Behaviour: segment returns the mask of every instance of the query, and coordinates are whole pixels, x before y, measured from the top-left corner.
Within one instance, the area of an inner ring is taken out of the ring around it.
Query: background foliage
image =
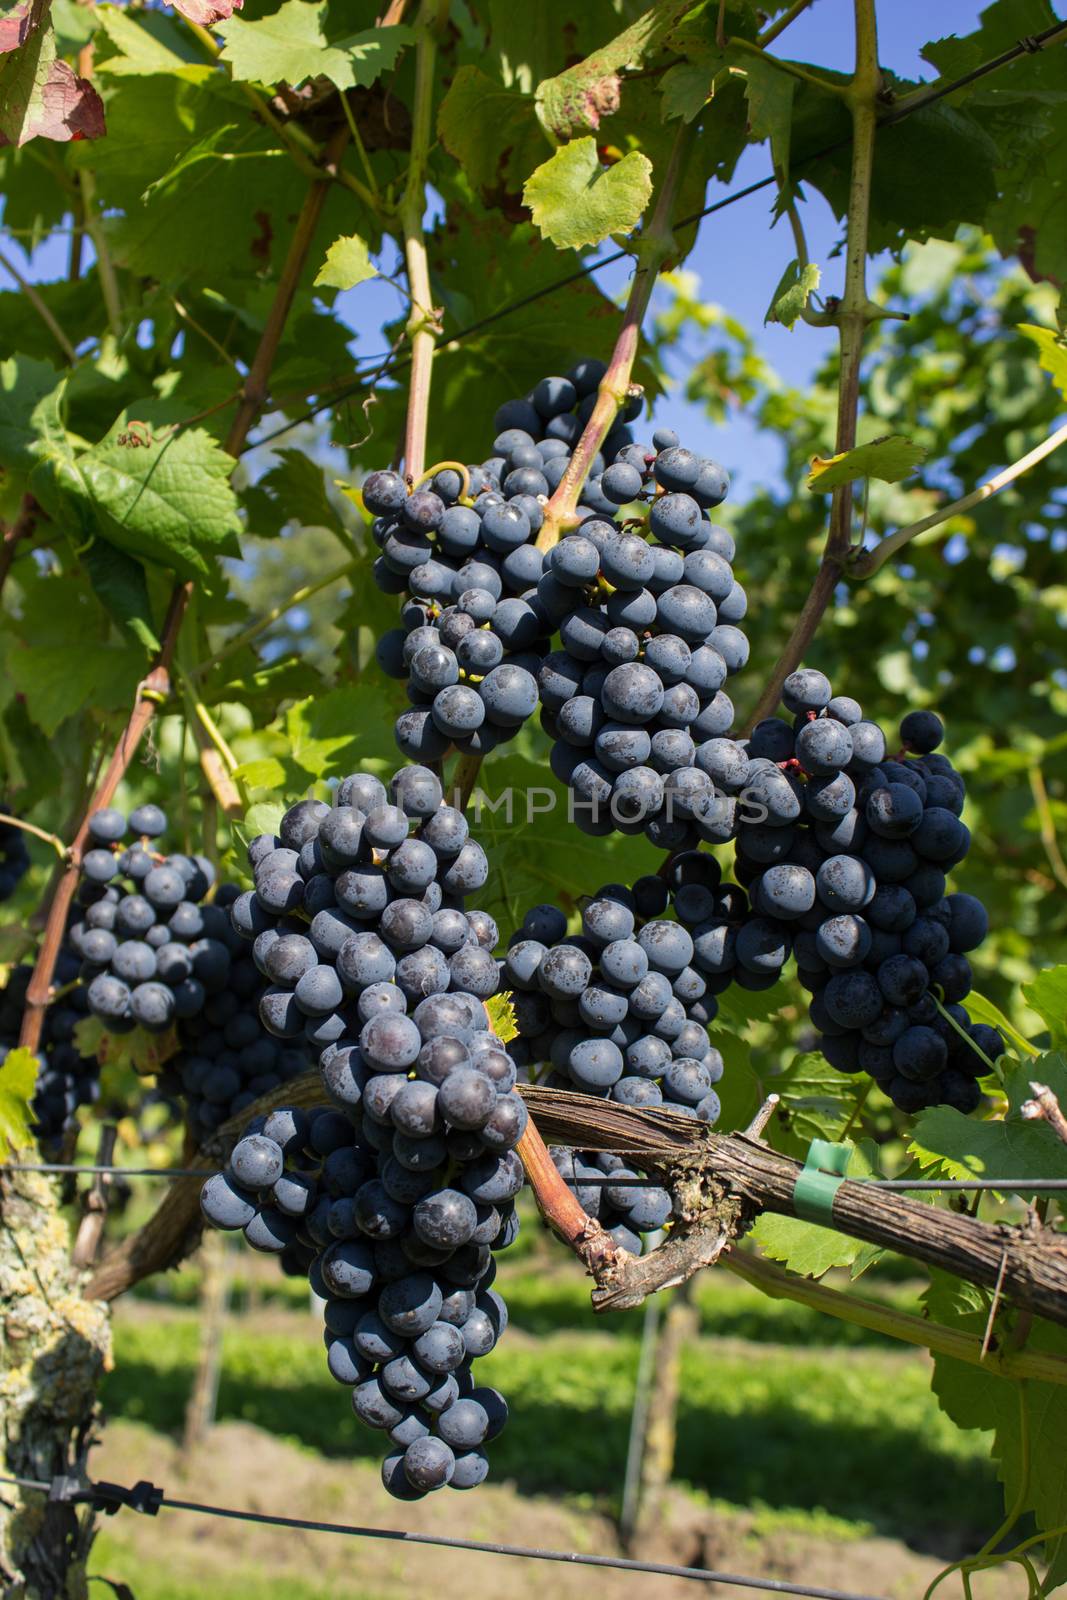
[[[839,74],[759,48],[781,5],[545,1],[530,9],[495,0],[391,8],[384,27],[366,0],[251,0],[241,9],[189,0],[167,7],[17,4],[0,22],[0,151],[7,235],[55,269],[0,292],[0,516],[4,523],[4,628],[0,638],[0,797],[5,808],[67,839],[153,659],[174,581],[196,580],[179,646],[175,689],[126,788],[175,812],[187,847],[206,847],[240,878],[242,830],[222,821],[196,752],[216,725],[255,832],[280,806],[360,766],[395,767],[390,727],[402,691],[375,668],[372,646],[396,610],[374,587],[358,483],[370,468],[397,459],[404,428],[407,298],[384,330],[359,318],[359,286],[403,275],[403,205],[419,108],[415,40],[436,30],[424,222],[438,337],[430,404],[428,459],[483,459],[497,404],[583,354],[610,355],[619,307],[579,268],[608,251],[635,252],[638,225],[680,126],[691,128],[672,271],[662,283],[635,376],[662,419],[679,391],[717,422],[742,407],[783,449],[781,479],[722,509],[737,538],[754,652],[738,700],[747,712],[805,597],[825,533],[827,496],[807,485],[810,458],[833,454],[839,367],[830,354],[805,393],[786,387],[758,354],[750,331],[713,303],[684,265],[710,181],[728,184],[747,145],[763,145],[776,173],[779,224],[752,270],[765,280],[769,314],[787,323],[824,314],[831,263],[808,262],[801,223],[812,192],[846,218],[851,132]],[[957,497],[1044,439],[1063,414],[1063,353],[1055,332],[1067,251],[1060,178],[1067,123],[1062,50],[1019,58],[940,101],[889,75],[876,144],[870,249],[892,253],[862,371],[861,442],[901,433],[926,452],[919,470],[894,485],[872,481],[861,514],[868,543]],[[1067,956],[1062,836],[1067,818],[1063,461],[1054,455],[986,505],[942,524],[865,582],[842,582],[808,659],[889,728],[912,705],[936,707],[969,787],[966,886],[989,905],[993,930],[977,961],[981,991],[1039,1046],[1064,1043],[1059,997],[1019,987]],[[855,1087],[806,1052],[799,988],[725,997],[716,1032],[728,1059],[724,1124],[738,1126],[772,1077],[786,1102],[785,1149],[850,1122]],[[494,872],[485,904],[508,934],[533,901],[578,896],[657,864],[644,840],[592,841],[569,827],[564,805],[532,824],[483,813],[480,829]],[[1021,1491],[1045,1529],[1067,1522],[1063,1485],[1025,1472],[1007,1386],[939,1360],[936,1393],[960,1426],[993,1429],[1009,1502]],[[870,1160],[931,1164],[965,1171],[984,1135],[932,1112],[908,1130],[876,1094],[863,1112]],[[994,0],[971,36],[933,41],[924,52],[934,72],[954,78],[1057,21],[1046,0]],[[553,784],[544,736],[530,726],[481,773],[486,794]],[[31,840],[34,864],[0,926],[0,960],[24,953],[53,857]],[[925,1304],[933,1320],[979,1330],[987,1310],[935,1282]],[[799,1271],[817,1271],[810,1228],[775,1237],[768,1226],[762,1245]],[[259,352],[275,345],[249,439],[232,429]],[[1032,1387],[1029,1402],[1047,1430],[1030,1447],[1054,1452],[1064,1393]],[[995,1109],[1015,1116],[1033,1066],[1022,1064]],[[310,192],[326,183],[320,214],[298,250]],[[833,1264],[870,1265],[838,1240]],[[1043,1074],[1067,1088],[1062,1066],[1046,1057]],[[1044,346],[1018,331],[1022,323],[1049,331]],[[1067,1350],[1059,1333],[1041,1330],[1042,1347]]]

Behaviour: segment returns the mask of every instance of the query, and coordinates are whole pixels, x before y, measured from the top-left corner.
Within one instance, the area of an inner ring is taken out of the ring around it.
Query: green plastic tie
[[[798,1176],[794,1191],[794,1204],[796,1215],[805,1220],[827,1226],[833,1226],[833,1203],[836,1193],[844,1179],[852,1149],[850,1145],[813,1138],[809,1147],[804,1166]]]

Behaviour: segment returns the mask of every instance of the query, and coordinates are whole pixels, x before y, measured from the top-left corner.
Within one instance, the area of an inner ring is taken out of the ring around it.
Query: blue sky
[[[753,331],[761,352],[788,383],[803,387],[834,337],[831,330],[812,329],[799,322],[792,331],[762,324],[770,294],[794,251],[784,223],[770,232],[771,190],[742,201],[703,223],[685,267],[699,277],[703,298],[721,305]],[[919,54],[928,38],[972,32],[983,6],[976,0],[883,0],[879,7],[879,60],[901,76],[923,79],[937,76]],[[673,425],[693,447],[716,455],[728,466],[739,489],[777,474],[779,458],[774,441],[761,434],[741,415],[717,427],[675,393],[659,403],[656,419]],[[811,8],[792,25],[776,48],[792,57],[843,70],[850,69],[853,46],[853,0],[815,0]],[[338,308],[357,336],[356,352],[369,354],[382,349],[380,326],[398,315],[397,291],[378,279],[340,297]],[[823,267],[822,291],[835,294],[841,286],[842,261],[828,259],[840,231],[826,203],[811,191],[803,214],[811,259]],[[44,243],[29,265],[30,276],[40,281],[62,275],[65,270],[66,238]],[[769,165],[765,148],[745,151],[730,187],[735,190],[765,175]],[[629,263],[621,263],[597,276],[607,293],[623,295],[629,276]],[[13,241],[7,241],[12,254],[24,265],[23,253]],[[871,266],[872,282],[878,277],[879,262]],[[395,264],[391,259],[381,265],[392,274]],[[721,197],[712,188],[708,200]]]

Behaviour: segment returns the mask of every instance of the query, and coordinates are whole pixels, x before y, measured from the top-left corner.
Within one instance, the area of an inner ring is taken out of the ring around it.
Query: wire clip
[[[853,1146],[814,1138],[809,1147],[804,1165],[796,1180],[793,1198],[796,1215],[805,1220],[826,1226],[833,1226],[833,1200],[845,1176]]]
[[[153,1516],[157,1514],[164,1499],[164,1491],[145,1480],[140,1480],[131,1488],[104,1481],[89,1481],[73,1475],[57,1475],[52,1478],[48,1493],[49,1501],[54,1503],[91,1504],[94,1510],[113,1515],[124,1506],[134,1511]]]

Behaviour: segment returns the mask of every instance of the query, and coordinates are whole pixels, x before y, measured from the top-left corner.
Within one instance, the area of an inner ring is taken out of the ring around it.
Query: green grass
[[[996,1523],[999,1497],[985,1437],[956,1430],[940,1412],[929,1390],[928,1368],[921,1358],[873,1349],[829,1352],[780,1346],[738,1348],[704,1337],[685,1352],[675,1476],[705,1497],[773,1512],[817,1512],[921,1543],[947,1526],[976,1532]],[[615,1335],[583,1332],[572,1320],[569,1333],[543,1331],[552,1298],[527,1282],[519,1295],[510,1290],[515,1325],[534,1337],[513,1337],[478,1367],[483,1380],[503,1389],[511,1407],[511,1425],[493,1447],[494,1477],[513,1480],[521,1492],[588,1497],[609,1510],[617,1508],[637,1361],[640,1318],[619,1318]],[[289,1333],[257,1333],[253,1318],[232,1319],[226,1332],[218,1416],[250,1422],[327,1457],[379,1459],[382,1441],[355,1421],[346,1391],[329,1379],[315,1325],[310,1317]],[[105,1382],[103,1398],[107,1410],[173,1435],[180,1431],[197,1351],[196,1318],[162,1313],[149,1321],[116,1323],[116,1366]]]
[[[204,1578],[198,1572],[185,1577],[164,1559],[146,1560],[120,1533],[104,1526],[94,1541],[89,1566],[95,1576],[115,1575],[140,1600],[204,1600]],[[277,1571],[239,1562],[225,1567],[225,1592],[242,1600],[279,1600],[279,1585]],[[304,1580],[287,1568],[284,1583],[284,1600],[338,1600],[336,1578]],[[352,1578],[344,1584],[343,1600],[378,1600],[380,1590],[351,1586]],[[111,1593],[101,1582],[90,1585],[90,1595],[104,1597]]]

